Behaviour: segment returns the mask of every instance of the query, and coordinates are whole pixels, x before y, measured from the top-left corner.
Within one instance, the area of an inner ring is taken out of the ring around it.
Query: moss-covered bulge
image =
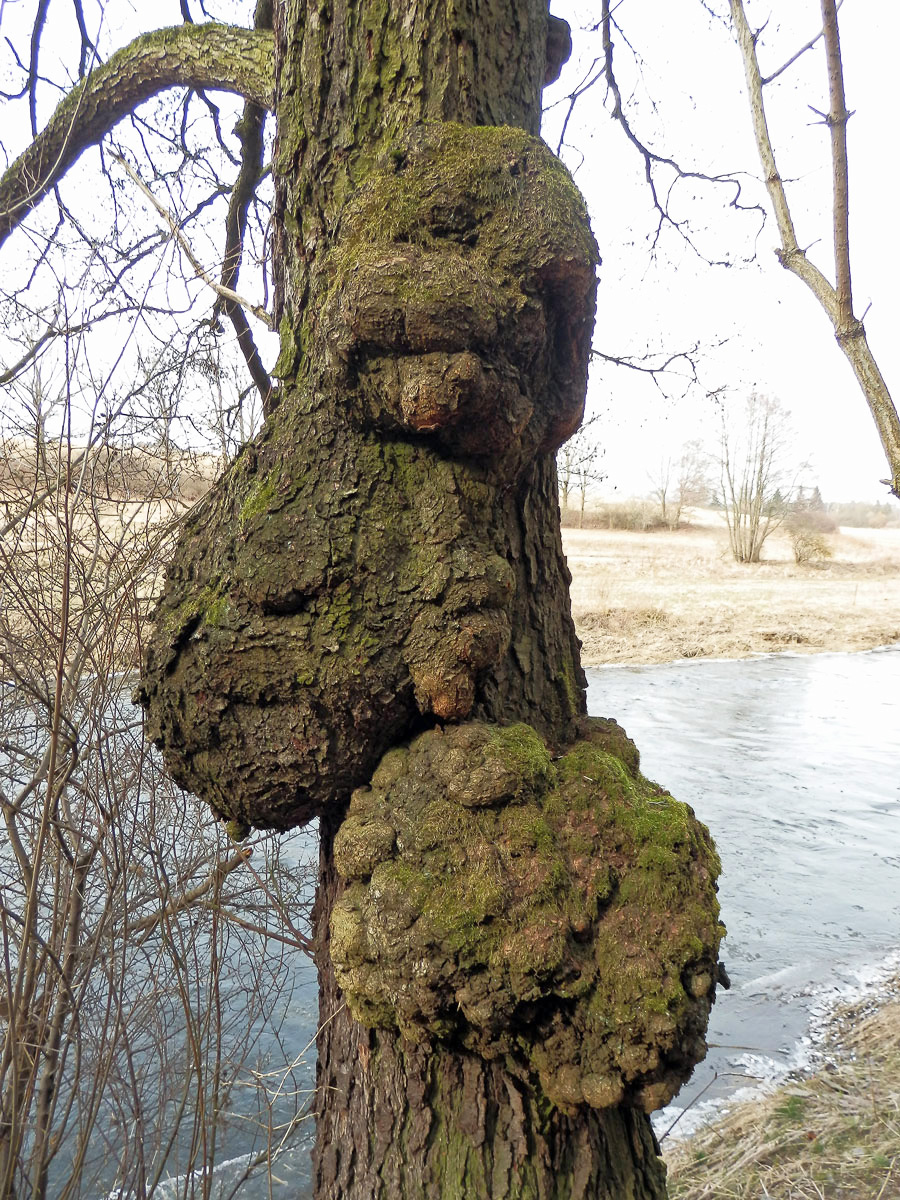
[[[475,723],[429,732],[384,757],[368,787],[357,790],[335,843],[335,863],[349,886],[332,913],[331,953],[340,985],[355,1016],[366,1025],[396,1027],[411,1040],[437,1036],[490,1058],[503,1056],[560,1108],[612,1106],[623,1102],[652,1110],[668,1102],[706,1051],[704,1035],[715,990],[720,937],[715,882],[720,865],[707,831],[693,813],[639,773],[636,748],[613,721],[588,720],[581,740],[554,759],[540,737],[525,724],[504,728]]]

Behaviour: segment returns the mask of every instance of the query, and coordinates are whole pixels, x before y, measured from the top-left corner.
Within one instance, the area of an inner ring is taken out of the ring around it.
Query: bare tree
[[[710,494],[710,454],[700,440],[693,440],[686,443],[676,464],[672,520],[674,528],[678,528],[684,509],[689,506],[702,505],[708,501]]]
[[[722,408],[719,457],[720,477],[718,498],[722,505],[728,529],[730,546],[735,561],[741,563],[758,563],[764,543],[784,520],[787,509],[779,496],[790,493],[794,480],[790,470],[788,425],[789,415],[778,400],[754,393],[745,400],[739,421],[733,409]]]
[[[650,496],[659,506],[661,521],[673,530],[679,527],[685,507],[704,503],[709,494],[709,455],[698,439],[685,444],[679,457],[674,460],[670,457],[661,459],[656,471],[650,475],[651,487]]]
[[[166,775],[143,737],[141,718],[127,697],[150,599],[184,504],[167,410],[160,416],[169,462],[152,446],[114,454],[114,417],[97,412],[94,436],[80,448],[71,441],[71,381],[34,370],[6,388],[0,459],[0,490],[5,516],[0,544],[0,814],[5,835],[0,850],[0,1196],[3,1200],[109,1194],[154,1196],[213,1196],[219,1141],[226,1131],[238,1181],[267,1164],[304,1109],[309,1081],[279,1046],[278,1034],[297,969],[290,952],[308,945],[298,891],[303,878],[269,837],[236,847],[210,820],[203,820]],[[276,1100],[265,1071],[275,1067],[287,1080]]]
[[[839,33],[837,0],[821,0],[822,30],[784,64],[763,76],[757,52],[760,31],[750,29],[743,0],[729,0],[735,36],[743,59],[752,123],[764,178],[782,244],[776,253],[783,267],[796,275],[808,288],[832,324],[838,346],[848,360],[875,422],[891,475],[885,481],[894,495],[900,497],[900,419],[886,382],[869,346],[863,321],[855,314],[852,291],[849,220],[850,196],[847,145],[847,127],[850,117],[845,98]],[[819,41],[824,44],[830,103],[829,113],[816,113],[830,134],[834,283],[813,264],[798,238],[783,178],[779,172],[768,123],[765,104],[765,88]]]
[[[587,492],[593,484],[604,478],[597,468],[598,459],[602,456],[602,447],[597,435],[597,415],[582,424],[577,434],[566,442],[560,449],[557,456],[557,465],[559,485],[560,505],[564,519],[569,512],[571,496],[577,493],[579,500],[579,525],[583,526]]]
[[[673,484],[673,464],[671,458],[662,458],[655,471],[649,475],[651,484],[650,496],[659,506],[661,521],[665,524],[670,524],[669,501]]]

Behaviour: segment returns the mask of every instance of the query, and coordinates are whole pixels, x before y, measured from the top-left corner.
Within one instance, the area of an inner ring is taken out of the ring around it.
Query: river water
[[[808,656],[776,655],[737,661],[687,661],[664,665],[589,669],[589,707],[594,715],[614,715],[642,749],[642,770],[691,806],[712,831],[723,862],[719,897],[728,934],[722,953],[733,984],[729,992],[720,991],[709,1025],[710,1056],[658,1124],[661,1130],[702,1095],[701,1111],[742,1086],[778,1078],[803,1062],[811,1016],[844,990],[876,976],[879,965],[900,949],[900,646],[863,653]]]
[[[844,990],[872,978],[900,945],[900,646],[865,653],[806,656],[775,655],[739,661],[690,661],[642,667],[607,667],[588,670],[590,712],[617,718],[642,749],[642,770],[690,805],[713,832],[723,863],[719,895],[728,935],[721,952],[733,982],[730,992],[720,991],[709,1028],[710,1053],[689,1084],[655,1123],[662,1134],[677,1118],[679,1132],[689,1128],[698,1114],[720,1107],[737,1089],[780,1078],[803,1062],[811,1018]],[[274,1162],[272,1179],[259,1175],[239,1189],[242,1200],[308,1195],[310,1130]],[[299,1049],[314,1038],[316,990],[313,968],[298,955],[294,997],[283,1034]],[[242,1159],[217,1167],[217,1196],[231,1196],[229,1179],[240,1173]],[[312,1086],[313,1052],[308,1050],[298,1073]],[[184,1181],[174,1181],[161,1200],[181,1195]],[[310,853],[309,841],[299,840],[296,853]]]
[[[596,716],[615,716],[641,748],[643,771],[690,805],[713,832],[723,864],[719,896],[728,933],[722,952],[732,983],[730,991],[719,990],[709,1029],[710,1053],[683,1091],[655,1123],[662,1133],[687,1109],[678,1132],[743,1088],[777,1080],[806,1061],[811,1022],[829,1003],[877,978],[879,967],[900,951],[900,645],[862,654],[772,655],[746,660],[693,660],[661,665],[588,669],[589,709]]]

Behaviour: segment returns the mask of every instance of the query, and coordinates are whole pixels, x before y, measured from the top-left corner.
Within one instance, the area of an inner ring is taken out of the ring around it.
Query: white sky
[[[566,159],[585,193],[602,256],[596,345],[609,354],[639,353],[645,343],[671,352],[696,342],[727,344],[702,356],[701,377],[709,389],[727,385],[737,396],[754,389],[777,396],[793,414],[798,460],[811,460],[810,482],[818,482],[826,499],[885,499],[886,464],[867,408],[826,319],[800,281],[782,269],[771,252],[778,241],[771,217],[756,243],[756,219],[727,212],[725,192],[710,192],[696,209],[684,184],[676,208],[682,213],[696,212],[697,241],[711,259],[739,259],[759,250],[755,263],[728,269],[706,267],[669,233],[654,264],[648,256],[648,236],[654,229],[641,160],[603,110],[605,87],[602,81],[580,99],[568,127]],[[673,3],[621,0],[614,14],[643,60],[640,79],[626,45],[616,38],[617,72],[624,96],[633,100],[632,127],[654,150],[704,172],[742,170],[760,177],[745,97],[741,60],[725,29],[715,26],[696,0]],[[854,291],[858,315],[871,303],[866,322],[870,343],[890,386],[900,375],[898,346],[900,247],[895,230],[898,188],[896,143],[895,60],[900,38],[900,5],[893,0],[846,0],[840,14],[848,108],[856,112],[849,125]],[[698,391],[681,401],[667,400],[631,372],[607,367],[592,373],[588,410],[600,413],[607,487],[626,494],[647,491],[647,472],[698,432],[715,436],[716,412]],[[772,133],[781,174],[797,181],[790,189],[801,245],[823,240],[809,252],[829,278],[833,278],[829,235],[831,190],[827,132],[807,106],[827,111],[827,84],[820,43],[772,88]],[[821,27],[819,0],[792,0],[791,5],[762,2],[749,4],[750,22],[759,25],[770,11],[791,12],[791,27],[770,23],[760,52],[764,71],[781,65]],[[570,91],[600,52],[599,35],[579,34],[579,27],[599,21],[599,6],[578,0],[552,0],[551,9],[572,24],[576,51],[560,82],[545,93],[545,104]],[[553,146],[559,110],[549,110],[544,133]],[[759,182],[747,191],[754,201],[765,202]]]
[[[708,267],[671,232],[651,259],[648,240],[655,227],[641,161],[603,109],[605,87],[602,81],[579,100],[568,126],[565,157],[585,194],[604,261],[601,271],[596,345],[609,355],[639,355],[648,348],[669,354],[701,342],[699,363],[702,385],[682,397],[678,377],[667,380],[665,397],[646,379],[620,368],[601,366],[592,372],[588,413],[597,413],[607,492],[645,494],[662,458],[677,457],[683,442],[702,435],[714,443],[718,414],[704,392],[725,387],[736,401],[753,388],[778,397],[793,414],[797,460],[812,462],[804,481],[818,483],[826,499],[884,499],[885,462],[870,416],[826,319],[800,282],[780,268],[771,251],[777,240],[771,217],[757,239],[758,219],[729,212],[725,191],[679,186],[673,208],[691,218],[696,242],[710,258],[736,261],[733,268]],[[617,72],[636,132],[653,148],[701,171],[746,171],[748,199],[765,204],[745,100],[741,62],[727,31],[709,18],[699,0],[620,0],[614,14],[641,58],[640,71],[621,37],[616,38]],[[872,305],[866,319],[871,344],[889,384],[900,377],[898,338],[900,250],[894,231],[898,175],[894,107],[894,59],[900,40],[900,4],[893,0],[846,0],[840,11],[850,126],[853,263],[857,313]],[[830,181],[827,134],[807,107],[828,108],[821,45],[772,88],[772,129],[782,175],[797,180],[790,189],[800,241],[830,278]],[[600,52],[599,36],[582,30],[599,19],[599,6],[586,0],[552,0],[551,9],[571,23],[576,50],[559,83],[545,92],[547,141],[555,148],[563,105],[552,104],[570,92]],[[790,11],[791,25],[769,24],[761,54],[764,70],[781,64],[820,27],[819,0],[749,0],[751,22],[760,23],[770,11]],[[148,11],[135,1],[107,6],[118,27],[108,35],[119,45],[148,23]],[[4,0],[0,33],[14,38],[31,21],[32,0]],[[177,0],[159,0],[152,15],[161,25],[180,21]],[[72,36],[70,7],[56,0],[57,34]],[[86,12],[99,14],[98,0],[88,0]],[[217,0],[223,17],[230,0]]]

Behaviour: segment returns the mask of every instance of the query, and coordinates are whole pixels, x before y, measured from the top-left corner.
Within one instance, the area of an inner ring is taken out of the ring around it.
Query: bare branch
[[[792,66],[806,53],[816,45],[823,35],[825,30],[821,29],[806,43],[780,67],[769,75],[763,78],[762,82],[764,86],[771,83]],[[839,10],[844,0],[838,0],[837,9]]]
[[[249,848],[243,848],[227,860],[218,862],[206,879],[196,886],[171,900],[154,912],[128,924],[126,933],[130,935],[155,931],[164,921],[189,908],[215,888],[231,873],[248,862],[251,852]]]
[[[245,308],[271,329],[274,325],[273,317],[262,308],[245,299],[231,289],[220,285],[200,263],[193,251],[179,224],[168,210],[161,204],[131,165],[118,154],[112,153],[111,157],[122,167],[166,223],[198,277],[208,284],[222,299]]]
[[[214,87],[240,94],[269,109],[273,101],[272,33],[214,24],[180,26],[143,35],[126,46],[74,88],[58,107],[45,128],[0,179],[0,244],[65,173],[87,147],[95,145],[122,118],[142,102],[170,86]]]
[[[863,324],[853,315],[850,282],[846,140],[847,111],[844,99],[837,25],[837,12],[834,0],[822,0],[832,109],[825,121],[832,131],[832,168],[834,195],[835,260],[837,265],[837,287],[833,286],[800,248],[783,181],[778,171],[765,110],[762,79],[756,48],[758,35],[751,32],[742,0],[729,0],[733,25],[744,65],[753,129],[765,181],[782,243],[776,254],[783,267],[796,275],[809,288],[832,323],[838,345],[849,362],[875,422],[890,469],[890,478],[885,481],[894,495],[900,496],[900,421],[891,394],[869,346]]]
[[[614,69],[614,49],[610,0],[602,0],[601,27],[607,84],[613,99],[612,117],[619,123],[626,137],[643,159],[645,178],[659,219],[652,244],[655,249],[664,227],[669,226],[677,233],[691,250],[711,266],[732,266],[729,260],[710,260],[701,254],[686,230],[684,222],[676,220],[669,211],[668,201],[672,188],[664,201],[660,196],[654,172],[654,167],[663,166],[674,172],[676,182],[688,179],[730,187],[734,191],[728,206],[743,211],[762,211],[758,205],[742,205],[742,184],[735,174],[709,175],[699,171],[684,169],[674,159],[654,152],[638,138],[631,126],[624,108],[621,92]]]
[[[33,135],[37,135],[36,112],[36,102],[38,75],[38,61],[40,41],[46,19],[49,4],[49,0],[39,0],[32,31],[30,51],[30,62],[28,82],[29,100],[29,113]]]
[[[849,178],[847,156],[847,125],[850,115],[846,108],[836,4],[834,0],[822,0],[823,24],[831,110],[826,120],[830,131],[832,160],[834,251],[838,317],[841,327],[849,329],[853,318],[849,239]]]
[[[241,166],[233,188],[226,220],[225,247],[220,285],[232,291],[236,288],[241,264],[248,211],[263,171],[263,135],[266,112],[263,107],[248,101],[235,130],[241,145]],[[262,400],[264,413],[268,413],[273,382],[262,362],[242,306],[224,298],[221,309],[231,322],[248,369]],[[272,0],[258,0],[254,19],[256,28],[272,28]]]
[[[591,358],[611,365],[625,368],[650,378],[660,394],[669,395],[663,381],[666,376],[677,375],[683,380],[682,395],[686,394],[692,387],[699,386],[706,395],[713,395],[716,391],[701,381],[697,362],[700,352],[700,342],[695,342],[692,346],[666,354],[645,353],[637,356],[620,356],[607,353],[595,348],[591,349]],[[673,369],[679,364],[686,369],[682,372],[678,372]]]

